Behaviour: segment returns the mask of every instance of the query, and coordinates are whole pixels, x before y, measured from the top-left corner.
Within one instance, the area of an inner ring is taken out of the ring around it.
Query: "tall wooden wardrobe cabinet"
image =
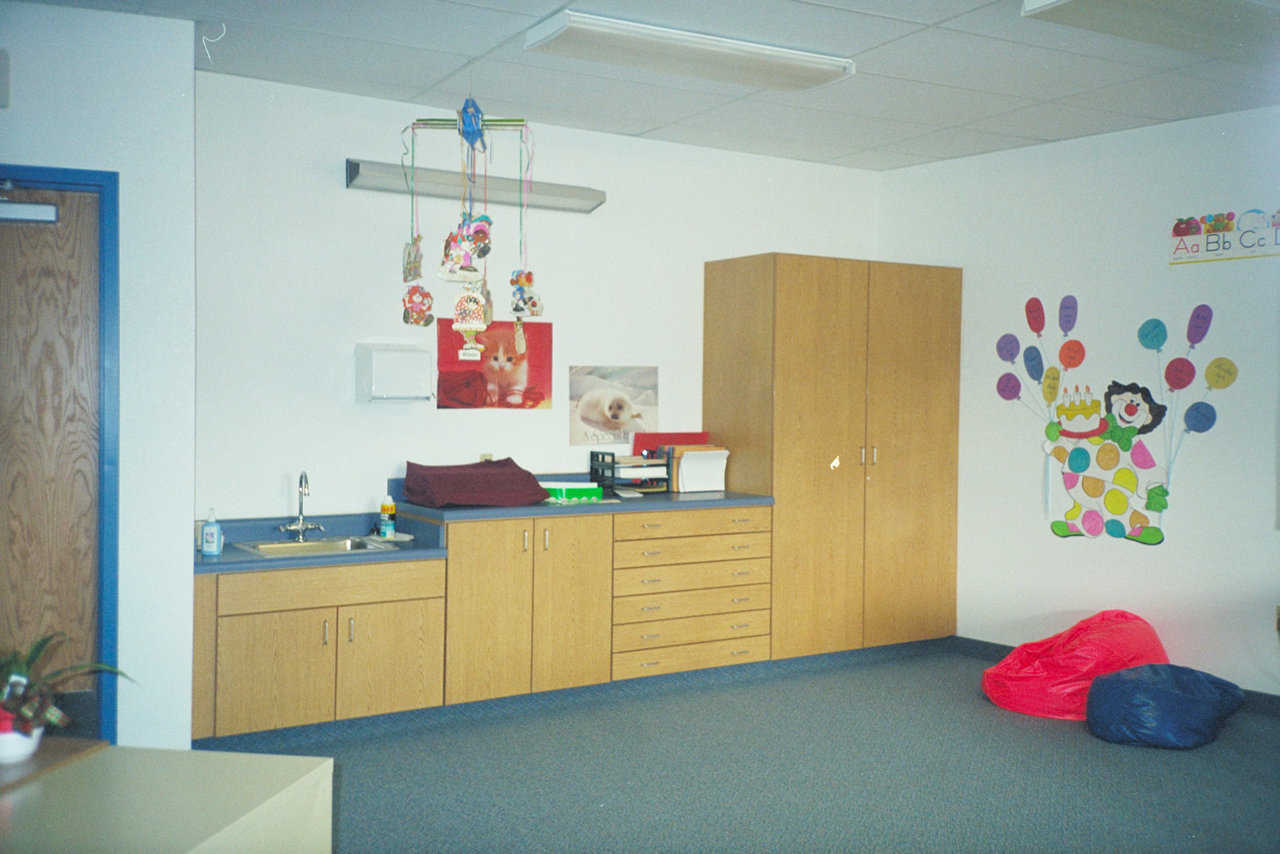
[[[782,254],[766,254],[705,264],[703,427],[731,451],[726,476],[727,489],[773,495],[772,657],[776,659],[945,636],[955,632],[957,443],[961,278],[960,269]]]

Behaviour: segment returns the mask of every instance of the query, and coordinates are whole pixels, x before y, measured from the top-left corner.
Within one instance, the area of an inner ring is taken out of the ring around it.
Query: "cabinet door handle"
[[[648,557],[657,556],[661,554],[661,550],[654,550],[652,551],[643,551],[642,556]]]
[[[641,526],[644,529],[654,529],[662,527],[662,523],[642,523]]]
[[[544,531],[544,551],[549,550],[550,542],[550,529],[546,528]]]
[[[354,617],[350,617],[348,624],[348,643],[354,642]]]
[[[659,583],[663,580],[660,578],[649,578],[645,579],[642,579],[640,583],[643,584],[650,584]]]
[[[328,645],[329,641],[329,622],[326,618],[323,622],[323,626],[322,645]]]
[[[866,447],[862,446],[860,449],[860,465],[866,465]]]
[[[527,528],[523,532],[523,549],[525,552],[529,551],[530,545],[530,532]]]
[[[872,450],[872,465],[876,465],[878,462],[878,447],[873,445]]]

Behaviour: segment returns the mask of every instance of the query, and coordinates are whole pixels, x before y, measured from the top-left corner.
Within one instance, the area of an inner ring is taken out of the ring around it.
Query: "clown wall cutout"
[[[1192,310],[1187,327],[1187,355],[1173,358],[1161,369],[1161,356],[1169,334],[1163,321],[1152,317],[1138,328],[1139,345],[1157,355],[1156,376],[1164,378],[1169,403],[1160,402],[1150,388],[1136,381],[1111,380],[1100,401],[1088,385],[1067,382],[1067,374],[1081,367],[1087,351],[1079,339],[1065,339],[1058,348],[1057,363],[1046,367],[1040,345],[1023,348],[1016,334],[1001,335],[996,344],[997,356],[1017,370],[1019,353],[1028,380],[1039,384],[1048,419],[1045,428],[1046,477],[1051,469],[1058,469],[1070,506],[1049,528],[1058,537],[1105,535],[1153,546],[1166,539],[1159,523],[1169,505],[1170,485],[1175,461],[1188,434],[1207,432],[1216,423],[1217,411],[1206,399],[1212,392],[1230,387],[1239,373],[1231,359],[1219,356],[1208,363],[1203,373],[1205,388],[1200,399],[1185,407],[1182,419],[1185,429],[1174,440],[1174,422],[1180,392],[1192,386],[1198,371],[1190,356],[1207,335],[1214,315],[1210,306],[1201,305]],[[997,394],[1006,401],[1019,401],[1039,416],[1043,411],[1021,397],[1022,379],[1011,369],[997,378]],[[1077,298],[1068,295],[1060,302],[1058,320],[1064,338],[1074,329],[1078,315]],[[1028,327],[1040,340],[1046,322],[1043,304],[1034,296],[1024,305]],[[1156,431],[1165,426],[1163,449]],[[1047,476],[1044,507],[1050,507]],[[1166,464],[1158,462],[1159,450]]]

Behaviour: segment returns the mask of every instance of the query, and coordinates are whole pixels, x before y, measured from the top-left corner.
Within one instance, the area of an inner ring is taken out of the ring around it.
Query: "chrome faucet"
[[[292,532],[296,534],[296,542],[305,542],[305,533],[310,530],[318,530],[322,532],[326,529],[320,523],[306,522],[304,518],[303,505],[304,497],[309,495],[309,479],[304,469],[299,477],[298,490],[298,516],[295,521],[277,526],[279,531],[288,533]]]

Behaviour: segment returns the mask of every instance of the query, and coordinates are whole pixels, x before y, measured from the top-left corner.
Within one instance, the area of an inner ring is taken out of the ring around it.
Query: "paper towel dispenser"
[[[356,345],[356,396],[358,401],[389,400],[427,400],[435,397],[436,367],[434,350],[411,343],[361,342]]]

